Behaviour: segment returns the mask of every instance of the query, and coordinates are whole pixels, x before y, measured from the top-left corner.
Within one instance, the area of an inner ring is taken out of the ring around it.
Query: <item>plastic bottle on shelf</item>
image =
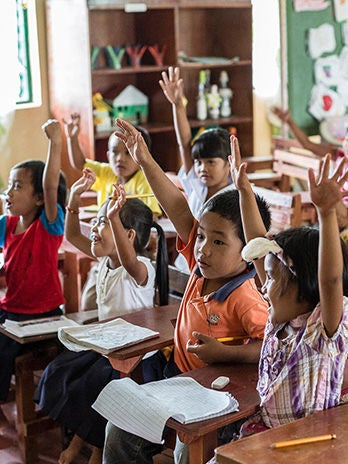
[[[228,117],[230,116],[232,112],[231,105],[231,101],[233,94],[233,93],[232,89],[228,87],[228,83],[229,79],[228,75],[226,71],[221,71],[219,81],[219,93],[221,97],[221,102],[220,113],[221,117]]]
[[[213,84],[210,91],[207,96],[209,116],[213,119],[218,119],[220,114],[220,105],[221,99],[220,95],[218,91],[218,86],[215,84]]]
[[[198,94],[197,101],[197,119],[199,120],[203,120],[207,119],[208,112],[207,107],[207,102],[206,98],[205,89],[206,75],[204,70],[201,70],[199,74]]]

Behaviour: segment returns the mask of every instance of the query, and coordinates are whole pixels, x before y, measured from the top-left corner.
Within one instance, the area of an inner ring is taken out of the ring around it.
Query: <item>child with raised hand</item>
[[[267,320],[266,303],[257,290],[254,280],[255,272],[254,268],[243,261],[241,253],[244,242],[239,205],[238,191],[230,189],[215,195],[203,205],[198,222],[194,217],[183,195],[168,178],[150,154],[140,133],[126,121],[117,120],[117,124],[124,132],[118,135],[123,140],[134,159],[141,167],[163,209],[176,228],[179,238],[177,244],[180,251],[187,260],[191,273],[179,310],[175,329],[173,357],[166,366],[165,375],[167,377],[215,362],[258,362],[265,321]],[[121,430],[108,422],[103,460],[104,464],[133,462],[151,463],[153,455],[159,451],[159,446]],[[267,229],[270,224],[270,216],[266,203],[258,198],[257,202]],[[219,342],[216,338],[227,337],[246,337],[240,345],[228,346]]]
[[[99,320],[118,316],[145,307],[153,307],[156,283],[159,288],[160,304],[167,304],[168,288],[167,252],[164,234],[160,226],[153,221],[151,210],[139,199],[126,199],[124,187],[114,185],[111,199],[106,201],[100,209],[91,229],[91,240],[81,233],[78,215],[81,194],[89,189],[96,179],[92,170],[84,168],[82,177],[73,184],[70,194],[65,232],[68,240],[85,254],[97,258],[99,269],[97,275],[97,296]],[[66,350],[50,363],[44,372],[36,392],[36,400],[48,415],[63,425],[75,434],[69,446],[60,454],[59,464],[72,463],[85,441],[93,447],[89,464],[101,463],[101,450],[104,442],[105,420],[90,407],[102,389],[112,379],[119,378],[119,372],[113,369],[107,358],[93,351],[73,352]],[[152,370],[158,361],[161,375],[161,364],[166,360],[160,351],[143,360],[144,379],[148,380],[158,380],[157,373]],[[159,237],[156,272],[150,260],[143,255],[150,237],[151,227],[156,227]]]
[[[228,157],[230,153],[229,132],[221,128],[214,128],[206,130],[192,141],[191,130],[187,116],[184,94],[184,84],[178,67],[168,67],[168,73],[162,71],[162,78],[159,82],[165,96],[172,106],[174,125],[182,163],[178,175],[188,199],[189,205],[193,214],[197,217],[202,204],[213,195],[230,184]]]
[[[49,145],[46,163],[39,160],[28,160],[15,165],[10,172],[7,189],[4,193],[4,206],[6,214],[0,217],[0,245],[3,249],[4,257],[4,266],[7,290],[5,295],[0,301],[0,322],[2,323],[7,319],[17,321],[63,314],[60,306],[65,304],[58,272],[58,250],[63,240],[66,190],[65,178],[60,170],[61,162],[62,134],[59,122],[51,119],[41,126],[49,141]],[[0,333],[0,402],[5,401],[7,397],[15,359],[21,352],[23,345]]]
[[[348,344],[348,287],[347,250],[340,239],[335,208],[344,195],[342,186],[348,177],[348,172],[343,170],[343,160],[330,178],[329,172],[330,155],[326,156],[317,178],[311,169],[308,174],[311,199],[317,210],[319,221],[319,229],[312,227],[289,229],[279,233],[270,239],[264,237],[267,231],[263,225],[246,172],[246,164],[241,162],[237,140],[232,137],[231,173],[240,195],[240,205],[245,236],[248,243],[241,253],[247,262],[254,261],[265,294],[270,303],[269,315],[260,357],[258,390],[260,395],[260,414],[248,420],[242,428],[242,437],[261,427],[274,427],[339,404]]]
[[[106,155],[109,163],[104,163],[88,159],[83,153],[79,144],[80,122],[80,115],[77,113],[73,113],[69,121],[63,120],[67,139],[68,153],[71,165],[80,171],[84,168],[88,168],[93,170],[96,177],[95,182],[90,189],[97,191],[99,208],[113,191],[113,184],[123,184],[127,194],[151,194],[152,192],[144,176],[132,159],[123,143],[115,133],[111,134],[108,141],[108,148]],[[142,200],[152,211],[155,219],[162,215],[162,211],[154,197],[149,197]],[[144,128],[137,126],[137,129],[142,133],[147,144],[151,148],[151,139],[149,134]]]

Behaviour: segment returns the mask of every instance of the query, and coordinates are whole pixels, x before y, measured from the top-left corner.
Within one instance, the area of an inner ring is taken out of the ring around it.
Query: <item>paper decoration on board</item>
[[[325,140],[330,143],[336,145],[341,145],[345,138],[348,126],[348,115],[339,116],[329,117],[320,122],[319,129],[320,133]]]
[[[346,106],[348,106],[348,89],[347,80],[341,79],[336,88],[336,92],[337,92],[341,99],[343,104]]]
[[[341,27],[342,36],[342,40],[345,45],[348,45],[348,21],[343,21]]]
[[[318,11],[326,9],[330,4],[330,2],[325,0],[294,0],[293,3],[295,12],[308,11]]]
[[[334,28],[332,24],[325,23],[317,28],[310,28],[308,32],[308,50],[310,55],[312,59],[316,59],[320,57],[323,53],[329,53],[334,51],[336,47],[336,42]]]
[[[322,84],[316,84],[312,89],[309,105],[309,111],[316,119],[320,121],[325,118],[329,116],[339,116],[345,114],[345,107],[338,93]]]
[[[348,19],[348,0],[334,0],[334,10],[335,20],[339,22],[344,21]]]
[[[321,83],[329,87],[336,86],[340,80],[341,76],[340,71],[340,60],[337,55],[331,55],[324,58],[320,58],[315,61],[314,68],[315,81],[317,84]]]
[[[348,81],[348,46],[344,46],[341,51],[340,56],[339,54],[340,68],[340,72],[343,79],[347,79]]]

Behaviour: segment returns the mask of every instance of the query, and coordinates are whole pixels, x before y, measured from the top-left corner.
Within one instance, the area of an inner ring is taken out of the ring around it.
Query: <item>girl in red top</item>
[[[60,124],[55,120],[48,120],[42,127],[49,141],[47,161],[31,160],[15,165],[11,170],[4,200],[5,215],[0,216],[0,246],[3,250],[4,258],[4,267],[7,291],[5,295],[0,301],[0,324],[6,319],[18,321],[62,314],[60,306],[64,304],[64,299],[58,273],[58,250],[62,242],[64,231],[64,211],[66,192],[66,182],[60,170],[62,137]],[[6,401],[15,358],[21,351],[23,345],[0,333],[0,402]]]

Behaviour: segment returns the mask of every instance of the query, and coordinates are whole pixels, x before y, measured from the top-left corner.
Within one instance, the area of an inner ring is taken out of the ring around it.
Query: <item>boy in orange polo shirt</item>
[[[239,205],[239,192],[231,188],[213,196],[203,205],[198,222],[193,216],[184,197],[181,193],[167,177],[152,157],[141,135],[135,128],[125,121],[117,120],[117,124],[124,131],[118,135],[123,140],[134,160],[140,165],[160,204],[176,228],[179,237],[178,249],[187,259],[191,274],[179,311],[175,332],[174,355],[168,363],[164,373],[167,377],[215,362],[258,362],[265,324],[267,317],[267,304],[258,291],[254,280],[255,270],[242,259],[241,251],[245,243]],[[124,431],[108,422],[103,460],[103,464],[136,462],[143,464],[152,463],[152,457],[161,450],[161,445],[151,443],[141,438]],[[257,197],[258,206],[267,230],[270,225],[270,215],[265,201]],[[232,346],[226,345],[216,340],[222,337],[233,337],[239,339],[239,344]]]

